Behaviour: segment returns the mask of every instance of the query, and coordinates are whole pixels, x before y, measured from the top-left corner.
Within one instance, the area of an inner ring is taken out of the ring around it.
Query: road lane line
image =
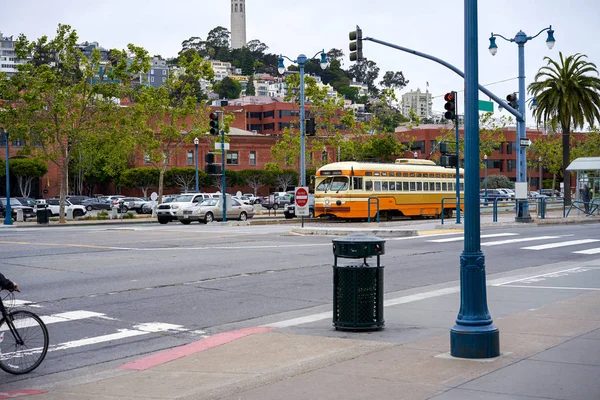
[[[562,236],[541,236],[537,237],[521,238],[514,239],[510,239],[498,241],[487,242],[481,243],[481,246],[493,246],[507,244],[524,242],[531,241],[545,240],[554,239],[560,238]]]
[[[569,269],[563,270],[542,274],[514,280],[510,281],[508,281],[496,284],[492,284],[492,286],[503,286],[517,282],[520,282],[538,278],[551,276],[554,275],[560,274],[564,274],[569,272],[578,271],[582,269],[586,269],[588,268],[577,267]]]
[[[600,239],[583,239],[581,240],[574,240],[570,241],[547,244],[543,245],[526,247],[520,248],[527,250],[541,250],[577,245],[591,243],[600,241]]]
[[[574,290],[595,291],[600,291],[600,288],[578,287],[567,287],[545,286],[525,285],[501,285],[504,287],[523,288],[544,289],[555,289]]]
[[[464,240],[464,236],[460,236],[462,237],[455,237],[451,238],[441,239],[428,240],[429,242],[440,243],[450,242],[455,241],[459,241]],[[480,238],[505,237],[506,236],[515,236],[519,234],[515,233],[500,233],[498,234],[493,234],[481,235]]]
[[[572,252],[572,253],[581,254],[591,255],[600,253],[600,248],[592,248],[594,249],[589,249],[585,250],[577,251]]]

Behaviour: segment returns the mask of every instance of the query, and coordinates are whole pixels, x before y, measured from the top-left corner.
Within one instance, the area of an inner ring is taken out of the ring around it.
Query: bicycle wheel
[[[9,313],[8,317],[22,342],[20,344],[18,339],[9,326],[9,321],[3,318],[0,322],[0,369],[12,374],[24,374],[30,372],[39,366],[43,360],[47,352],[49,344],[49,340],[47,328],[41,319],[35,314],[29,311],[23,310],[20,310]]]

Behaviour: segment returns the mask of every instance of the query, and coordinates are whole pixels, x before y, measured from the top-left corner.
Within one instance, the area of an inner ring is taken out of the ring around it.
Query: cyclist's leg
[[[40,318],[35,314],[29,311],[23,310],[19,310],[9,313],[8,317],[12,323],[4,319],[0,323],[0,368],[5,371],[14,374],[22,374],[27,373],[35,369],[43,360],[48,349],[49,341],[47,328]]]

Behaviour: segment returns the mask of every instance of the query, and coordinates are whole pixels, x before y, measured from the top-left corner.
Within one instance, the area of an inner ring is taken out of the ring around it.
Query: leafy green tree
[[[245,47],[247,47],[252,54],[253,58],[257,60],[261,59],[264,55],[265,51],[268,50],[269,47],[265,44],[260,41],[255,39],[248,42],[247,42]]]
[[[503,175],[490,175],[487,179],[487,185],[488,189],[493,189],[504,188],[513,189],[514,187],[514,182],[513,182],[507,177]]]
[[[243,47],[242,50],[242,61],[241,66],[242,70],[242,74],[246,76],[250,76],[254,74],[254,58],[251,52],[247,47]]]
[[[236,80],[232,79],[229,77],[224,77],[221,81],[217,83],[213,86],[213,90],[218,94],[220,98],[235,99],[239,97],[241,92],[242,88],[241,84]]]
[[[576,129],[584,126],[586,122],[593,127],[595,121],[600,121],[600,80],[596,65],[585,60],[587,56],[579,53],[565,58],[559,52],[560,58],[558,62],[546,57],[547,65],[542,67],[536,75],[534,82],[529,85],[528,92],[534,95],[537,100],[537,107],[533,114],[537,122],[547,124],[556,121],[562,130],[563,174],[564,194],[566,203],[571,204],[571,186],[570,173],[566,169],[570,163],[570,141],[571,129]]]
[[[166,171],[165,177],[166,185],[169,186],[177,186],[181,192],[187,192],[195,190],[195,168],[191,167],[173,167]],[[201,181],[200,174],[201,171],[199,171],[199,182]]]
[[[379,90],[376,86],[375,82],[378,78],[380,69],[374,61],[368,60],[366,59],[356,62],[350,69],[351,76],[355,78],[357,82],[361,82],[367,84],[370,95],[379,95]]]
[[[36,41],[29,41],[24,35],[20,35],[15,46],[16,56],[21,59],[31,58],[34,62],[19,64],[17,73],[7,80],[0,80],[0,97],[16,105],[0,113],[0,124],[24,140],[30,146],[34,143],[39,146],[29,149],[57,166],[60,176],[60,222],[64,224],[64,200],[69,191],[69,167],[73,153],[77,146],[93,137],[102,136],[106,131],[118,131],[126,120],[119,117],[122,111],[118,105],[118,100],[126,97],[129,90],[131,77],[149,69],[149,59],[147,51],[129,44],[127,51],[111,50],[108,62],[102,60],[98,49],[94,50],[88,60],[76,46],[78,40],[77,33],[67,25],[59,24],[54,39],[44,36]]]
[[[555,134],[551,134],[547,135],[544,135],[533,142],[529,150],[528,158],[528,162],[539,160],[540,156],[542,159],[542,167],[553,176],[551,188],[556,190],[557,186],[556,183],[557,179],[562,173],[562,148],[561,135]]]
[[[214,75],[210,62],[203,60],[196,53],[189,63],[186,58],[181,60],[182,72],[178,74],[172,74],[164,85],[157,88],[149,86],[141,89],[136,97],[137,103],[133,106],[131,128],[136,140],[137,148],[147,161],[159,170],[158,194],[160,202],[162,199],[165,173],[170,165],[170,160],[174,158],[182,145],[192,141],[194,137],[201,137],[208,129],[208,107],[197,102],[193,83],[202,78],[208,80],[212,79]]]
[[[250,76],[250,77],[247,84],[246,91],[246,96],[255,96],[255,87],[254,83],[253,76]]]
[[[149,167],[141,167],[139,168],[131,168],[124,171],[120,176],[119,181],[121,186],[140,189],[143,193],[143,197],[148,198],[148,191],[152,186],[156,186],[158,184],[159,176],[159,172],[157,168]]]
[[[0,177],[4,177],[6,173],[6,165],[3,159],[0,159]]]
[[[257,195],[258,191],[261,187],[265,186],[269,179],[266,172],[262,170],[243,170],[239,172],[240,179],[243,183],[251,188],[255,196]]]
[[[218,26],[209,32],[207,37],[206,44],[209,49],[209,55],[216,56],[220,51],[224,50],[228,51],[230,47],[230,32],[225,28],[221,26]],[[216,59],[221,59],[220,57]]]
[[[395,72],[391,71],[387,71],[384,76],[381,82],[382,86],[389,89],[402,89],[410,82],[405,79],[402,71]]]
[[[12,175],[16,176],[21,196],[26,197],[30,197],[31,189],[31,185],[34,179],[38,179],[44,176],[48,171],[46,163],[36,158],[11,158],[9,161],[10,170]]]

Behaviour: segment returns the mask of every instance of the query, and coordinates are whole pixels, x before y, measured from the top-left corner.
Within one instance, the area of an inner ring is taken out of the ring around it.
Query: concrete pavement
[[[27,386],[27,381],[21,381],[20,393],[31,394],[34,399],[245,399],[363,399],[367,397],[382,399],[496,399],[531,399],[600,400],[600,269],[600,259],[581,263],[566,262],[487,276],[489,310],[500,332],[500,357],[482,360],[457,359],[449,355],[449,330],[454,324],[460,302],[459,281],[385,294],[384,330],[368,332],[337,331],[332,326],[332,309],[330,305],[257,319],[191,344],[123,362],[101,371],[61,379],[36,387]],[[427,230],[462,228],[427,220],[399,223],[381,223],[372,233],[411,231],[422,234]],[[549,217],[542,223],[571,223],[600,222],[598,217]],[[482,226],[519,225],[510,214],[493,223],[482,215]],[[335,235],[360,230],[358,224],[342,224]]]

